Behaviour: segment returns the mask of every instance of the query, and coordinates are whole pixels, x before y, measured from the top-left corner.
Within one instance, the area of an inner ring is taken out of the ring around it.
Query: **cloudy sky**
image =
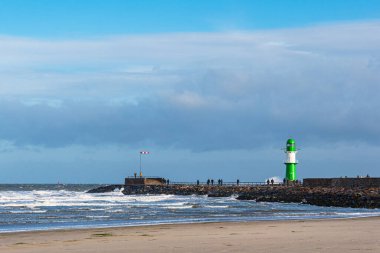
[[[375,0],[295,1],[240,1],[234,0],[204,1],[131,1],[101,0],[86,1],[0,0],[0,183],[119,183],[127,175],[139,170],[139,150],[149,150],[151,154],[143,156],[142,165],[144,174],[166,177],[176,181],[188,181],[223,178],[227,181],[261,181],[272,176],[283,177],[285,172],[283,148],[288,137],[295,137],[299,150],[299,178],[367,175],[380,176],[378,161],[380,148],[380,2]]]

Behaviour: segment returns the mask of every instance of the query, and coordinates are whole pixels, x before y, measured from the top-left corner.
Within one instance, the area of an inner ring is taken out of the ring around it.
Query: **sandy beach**
[[[8,233],[0,234],[0,252],[36,252],[40,253],[49,252],[108,252],[112,253],[123,252],[297,252],[380,252],[380,217],[367,218],[324,220],[290,221],[270,221],[227,223],[186,224],[115,228],[30,232]]]

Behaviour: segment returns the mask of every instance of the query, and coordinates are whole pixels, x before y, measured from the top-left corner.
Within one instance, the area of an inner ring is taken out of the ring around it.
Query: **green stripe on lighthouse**
[[[292,181],[297,180],[296,171],[296,164],[292,163],[286,163],[286,179]]]

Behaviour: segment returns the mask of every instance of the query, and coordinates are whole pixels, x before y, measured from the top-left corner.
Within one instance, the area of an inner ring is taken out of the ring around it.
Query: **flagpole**
[[[142,174],[142,169],[141,162],[142,164],[141,159],[142,153],[140,151],[140,178]]]
[[[142,177],[142,155],[149,154],[149,151],[140,151],[140,177]]]

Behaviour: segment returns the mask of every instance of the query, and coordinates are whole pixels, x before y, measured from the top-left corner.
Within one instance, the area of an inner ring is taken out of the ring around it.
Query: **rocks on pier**
[[[102,187],[89,191],[89,193],[110,192],[118,188],[124,187],[123,193],[127,195],[146,194],[159,194],[182,195],[206,195],[210,197],[228,197],[233,195],[237,195],[239,200],[254,200],[258,202],[272,202],[301,203],[322,206],[350,207],[357,208],[380,208],[380,188],[354,188],[332,187],[307,187],[299,185],[289,186],[278,185],[278,186],[267,185],[263,186],[234,186],[230,185],[222,186],[200,185],[133,185],[129,186],[119,185],[109,185],[111,186]]]
[[[308,204],[322,206],[351,207],[354,208],[380,208],[380,188],[375,188],[361,189],[357,188],[351,189],[335,187],[315,187],[313,188],[300,186],[296,187],[271,188],[251,191],[242,194],[236,199],[245,200],[255,200],[258,202],[282,202],[291,203],[291,202]]]
[[[118,189],[122,189],[124,186],[125,185],[117,184],[118,185],[114,184],[116,185],[111,185],[101,186],[97,188],[89,190],[89,191],[86,192],[88,193],[101,193],[112,192]]]

